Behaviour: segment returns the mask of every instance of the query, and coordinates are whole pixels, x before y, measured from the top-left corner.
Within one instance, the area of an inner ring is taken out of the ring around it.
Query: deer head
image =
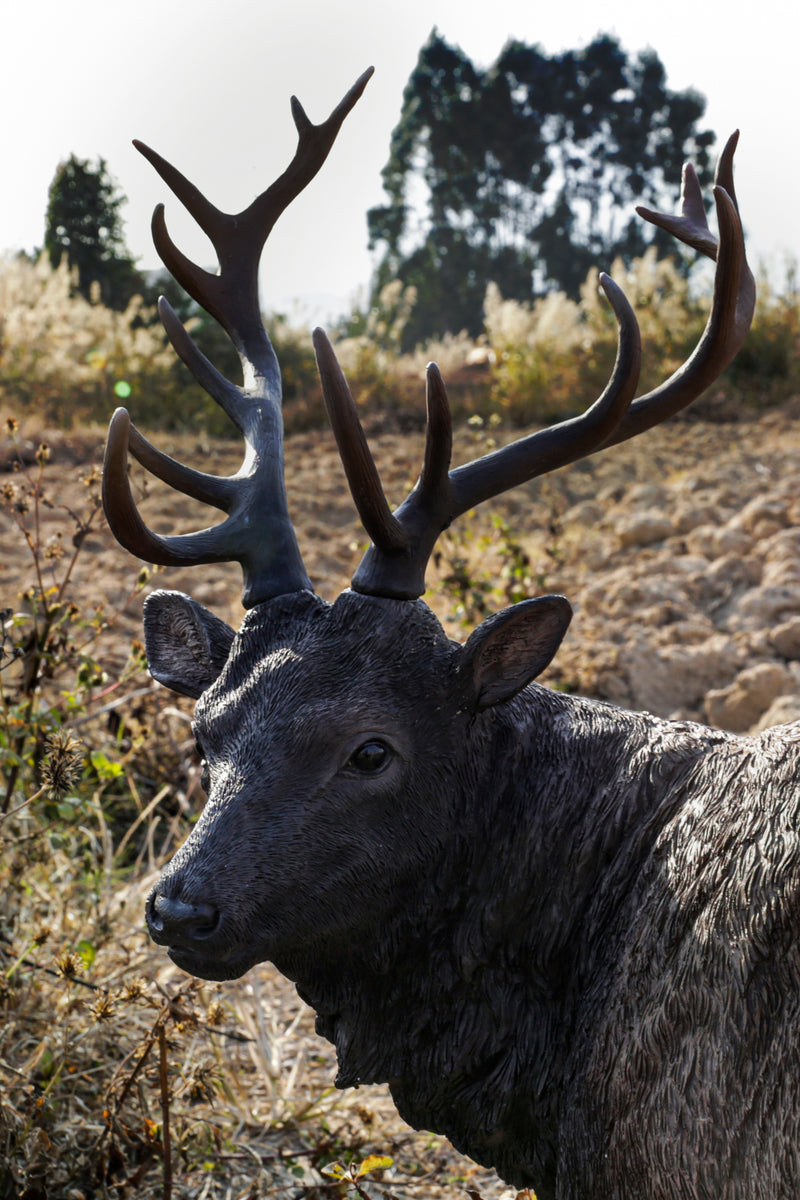
[[[145,626],[149,666],[155,679],[198,700],[194,725],[206,764],[208,807],[148,900],[150,932],[186,970],[211,978],[228,978],[269,957],[294,979],[307,978],[311,962],[341,962],[368,926],[383,922],[379,956],[391,955],[414,912],[422,880],[445,882],[449,870],[446,846],[459,832],[477,787],[490,788],[492,768],[480,756],[493,716],[543,670],[559,646],[572,614],[567,600],[556,595],[527,600],[484,621],[463,646],[452,643],[422,601],[426,565],[438,536],[456,517],[490,497],[646,430],[685,407],[708,387],[733,358],[749,328],[755,301],[733,186],[734,135],[722,152],[714,190],[720,239],[710,233],[693,167],[685,167],[680,216],[638,211],[717,263],[712,306],[706,329],[690,359],[657,389],[635,400],[641,346],[636,319],[621,290],[605,274],[600,280],[618,324],[618,356],[607,388],[584,415],[541,430],[465,465],[450,469],[452,432],[445,385],[435,364],[427,372],[428,435],[419,481],[394,513],[387,502],[346,382],[324,332],[315,330],[314,340],[326,404],[354,502],[371,543],[347,591],[331,606],[314,596],[289,519],[283,479],[280,373],[260,315],[257,275],[261,249],[279,214],[317,172],[370,76],[367,71],[322,125],[313,126],[296,100],[291,100],[299,147],[287,171],[238,216],[221,213],[155,151],[138,146],[211,238],[219,256],[220,274],[203,272],[174,246],[159,207],[152,222],[156,246],[173,275],[227,330],[243,360],[244,384],[238,387],[221,376],[196,347],[165,300],[159,310],[177,353],[240,429],[247,445],[242,469],[229,479],[198,473],[159,452],[132,426],[125,410],[116,411],[108,431],[103,500],[109,524],[122,545],[143,560],[168,565],[236,560],[243,566],[245,619],[238,634],[186,595],[157,591],[146,601]],[[145,527],[131,495],[126,470],[127,449],[156,477],[228,514],[221,524],[193,534],[161,538]],[[315,1004],[324,1012],[323,984]]]

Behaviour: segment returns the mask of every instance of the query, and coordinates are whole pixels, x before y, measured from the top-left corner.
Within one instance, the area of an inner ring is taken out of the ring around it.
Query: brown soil
[[[460,519],[454,530],[456,541],[468,526],[468,539],[456,549],[469,555],[469,542],[492,536],[492,516],[502,516],[531,556],[536,577],[546,574],[547,590],[563,590],[578,607],[584,586],[600,584],[604,572],[624,565],[636,573],[653,554],[614,543],[612,522],[622,512],[648,506],[637,485],[688,486],[697,496],[711,495],[714,503],[722,492],[740,507],[795,471],[800,433],[800,398],[757,419],[725,424],[677,421],[508,493]],[[318,592],[330,600],[345,587],[368,542],[355,514],[332,437],[327,431],[297,434],[286,441],[286,474],[290,508],[308,571]],[[70,512],[85,509],[88,491],[84,481],[89,464],[102,462],[102,430],[73,435],[45,432],[52,455],[46,474],[52,505],[41,512],[44,537],[72,535]],[[138,568],[117,545],[101,518],[88,541],[76,575],[92,598],[102,596],[111,612],[129,596]],[[241,615],[239,568],[233,563],[186,569],[160,568],[152,586],[186,590],[235,626]],[[183,532],[213,523],[216,514],[148,477],[134,464],[132,477],[143,517],[158,534]],[[424,446],[423,434],[375,434],[370,441],[390,503],[398,504],[416,479]],[[153,439],[168,453],[203,470],[223,474],[234,472],[242,462],[239,444],[185,435]],[[0,594],[9,604],[30,581],[30,558],[12,518],[0,508]],[[456,436],[455,462],[466,461],[494,445],[482,434],[463,428]],[[453,603],[437,591],[438,579],[446,570],[432,566],[428,575],[431,591],[425,598],[444,620],[452,615]],[[137,635],[142,601],[124,607],[117,631],[120,638]],[[14,480],[14,452],[0,438],[0,480]],[[603,543],[605,561],[586,565],[583,550],[592,541]],[[481,543],[472,557],[489,572],[493,560]],[[29,436],[24,445],[30,462],[39,438]],[[574,639],[584,636],[579,621],[569,635]],[[524,432],[497,434],[499,444]],[[598,512],[580,509],[585,501],[599,506]]]

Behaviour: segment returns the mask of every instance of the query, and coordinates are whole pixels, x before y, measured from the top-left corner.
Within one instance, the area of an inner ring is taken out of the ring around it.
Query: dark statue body
[[[685,367],[655,391],[633,402],[639,359],[637,325],[621,293],[604,281],[620,330],[620,351],[609,388],[587,414],[452,471],[445,387],[433,366],[428,377],[429,435],[421,478],[404,505],[391,514],[343,378],[324,334],[315,335],[324,391],[350,486],[372,544],[348,591],[330,605],[313,595],[288,520],[282,480],[279,373],[259,317],[255,281],[260,248],[276,217],[315,173],[365,84],[363,76],[325,124],[313,127],[295,101],[300,148],[289,170],[242,215],[220,214],[164,160],[144,150],[213,239],[223,267],[219,277],[207,275],[179,254],[157,212],[155,238],[170,270],[227,328],[244,358],[245,387],[230,385],[198,352],[166,305],[163,318],[177,350],[241,428],[249,447],[241,473],[228,480],[201,475],[155,451],[119,411],[110,428],[104,487],[108,519],[122,543],[142,557],[166,564],[236,559],[244,566],[246,618],[237,634],[186,595],[156,591],[145,605],[145,629],[150,670],[163,683],[197,699],[195,730],[207,767],[208,805],[147,901],[150,932],[186,971],[211,979],[233,978],[267,958],[295,983],[338,1053],[340,1087],[388,1080],[399,1111],[412,1125],[444,1133],[461,1149],[543,1200],[777,1199],[800,1195],[800,836],[800,725],[742,738],[551,692],[532,682],[554,655],[571,617],[563,596],[528,600],[484,621],[463,646],[451,642],[421,599],[426,561],[438,534],[459,513],[501,490],[643,430],[690,402],[725,368],[746,334],[754,300],[733,193],[730,143],[718,173],[719,248],[709,232],[694,175],[687,170],[681,216],[647,215],[718,261],[712,312],[702,341]],[[144,526],[131,499],[125,468],[127,448],[156,475],[229,514],[213,531],[161,539]]]
[[[458,1147],[540,1197],[790,1197],[800,1181],[797,1098],[800,1069],[800,851],[799,726],[745,739],[561,695],[532,684],[514,699],[474,711],[486,662],[449,642],[424,604],[343,594],[331,608],[307,594],[260,604],[248,613],[220,675],[210,661],[195,726],[208,763],[211,798],[191,838],[167,870],[149,906],[150,927],[182,968],[205,977],[228,978],[267,958],[296,983],[338,1052],[341,1086],[389,1080],[400,1114],[414,1126],[444,1132]],[[349,762],[354,750],[371,741],[392,747],[390,761],[373,776]],[[165,627],[177,595],[155,593],[147,617]],[[176,671],[180,642],[153,669]]]

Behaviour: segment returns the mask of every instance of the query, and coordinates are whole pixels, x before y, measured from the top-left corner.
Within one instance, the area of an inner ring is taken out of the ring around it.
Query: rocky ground
[[[563,513],[563,536],[574,543],[564,563],[564,589],[576,605],[575,629],[557,668],[579,689],[613,702],[670,717],[695,719],[739,733],[749,733],[800,717],[800,502],[797,488],[798,434],[791,407],[757,421],[725,426],[684,425],[653,431],[638,443],[608,453],[592,496],[580,499]],[[629,478],[616,481],[608,476],[632,468]]]

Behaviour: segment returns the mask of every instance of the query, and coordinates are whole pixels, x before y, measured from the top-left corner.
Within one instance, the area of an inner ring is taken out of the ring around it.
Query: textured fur
[[[744,739],[529,686],[512,698],[479,634],[464,649],[449,641],[425,605],[345,594],[331,607],[306,593],[261,604],[248,613],[219,675],[198,701],[195,725],[209,765],[210,801],[193,834],[166,871],[148,905],[155,935],[186,970],[213,978],[232,978],[265,958],[274,962],[318,1013],[317,1030],[337,1046],[340,1087],[388,1080],[398,1109],[411,1125],[436,1131],[517,1186],[532,1186],[540,1200],[787,1200],[800,1194],[800,938],[799,725]],[[397,752],[387,772],[365,781],[346,765],[353,746],[373,735],[390,740]],[[208,918],[203,927],[160,928],[153,904],[157,898]],[[161,639],[155,670],[179,681],[186,649]],[[515,659],[525,657],[525,637],[516,630]],[[191,675],[198,675],[194,638]]]

